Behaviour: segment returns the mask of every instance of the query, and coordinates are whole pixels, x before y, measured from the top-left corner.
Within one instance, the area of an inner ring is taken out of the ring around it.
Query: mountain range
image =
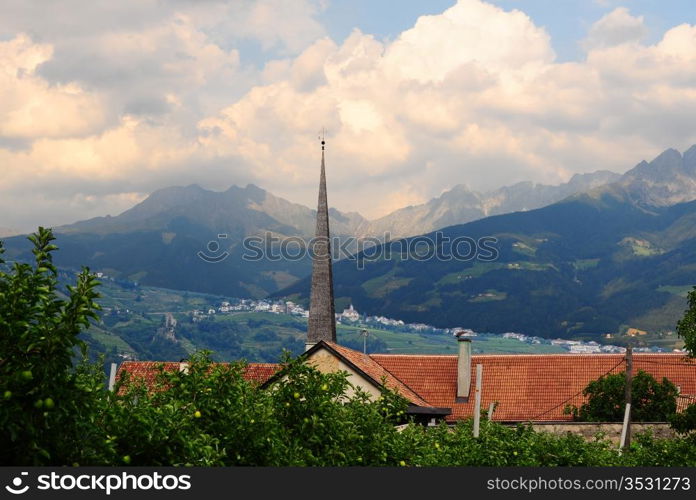
[[[139,204],[117,216],[99,217],[56,228],[60,250],[56,255],[56,262],[62,266],[75,268],[84,265],[115,278],[161,287],[244,297],[260,297],[286,289],[292,294],[300,290],[310,270],[310,259],[249,261],[244,259],[243,239],[248,236],[270,234],[280,237],[310,238],[314,233],[315,210],[283,199],[253,185],[242,187],[233,186],[224,192],[211,191],[192,184],[186,187],[170,187],[156,191]],[[461,184],[424,204],[400,209],[384,217],[370,221],[355,212],[345,213],[332,208],[330,212],[332,234],[341,237],[381,236],[388,232],[392,239],[423,234],[441,228],[474,221],[485,226],[495,220],[497,214],[525,211],[533,218],[540,216],[536,209],[585,193],[597,200],[616,194],[624,203],[648,213],[684,201],[696,199],[696,145],[682,155],[674,150],[667,150],[649,163],[642,162],[623,175],[601,170],[593,173],[576,175],[567,183],[556,186],[521,183],[484,193],[474,192]],[[5,239],[9,258],[30,259],[29,244],[23,236]],[[213,263],[202,260],[201,254],[208,255],[219,262]]]
[[[309,237],[314,233],[316,211],[276,196],[250,183],[244,188],[233,186],[223,192],[210,191],[195,185],[160,189],[132,208],[115,217],[99,217],[56,228],[61,233],[87,233],[102,234],[161,229],[176,217],[183,217],[212,230],[239,238],[268,231],[279,235]],[[575,175],[567,182],[556,186],[523,182],[484,193],[473,191],[460,184],[424,204],[404,207],[378,219],[370,220],[355,212],[342,212],[334,208],[330,210],[331,232],[337,236],[350,236],[358,238],[379,237],[388,232],[393,239],[421,234],[446,226],[463,223],[493,215],[538,208],[560,200],[570,195],[608,184],[621,178],[619,174],[607,171],[598,171],[593,173]]]
[[[580,336],[606,332],[614,333],[628,326],[663,332],[673,330],[685,307],[685,295],[696,282],[696,200],[693,187],[696,176],[696,146],[682,155],[674,150],[665,151],[650,163],[642,162],[615,182],[594,188],[539,209],[488,217],[472,222],[440,229],[444,242],[462,238],[495,237],[498,256],[493,260],[481,258],[466,260],[438,258],[418,259],[404,251],[413,238],[386,244],[382,247],[382,257],[391,249],[391,258],[365,259],[361,269],[352,261],[337,262],[334,268],[335,291],[338,304],[352,303],[361,311],[441,326],[459,325],[481,331],[503,332],[512,331],[544,336]],[[307,298],[309,282],[306,278],[278,294],[302,300]],[[452,255],[447,243],[429,245],[434,254]],[[416,239],[437,241],[434,232]]]

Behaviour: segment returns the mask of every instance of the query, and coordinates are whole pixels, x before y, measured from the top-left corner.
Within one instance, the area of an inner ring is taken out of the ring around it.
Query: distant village
[[[513,332],[498,334],[478,332],[463,327],[439,328],[423,323],[407,323],[403,321],[382,316],[372,316],[359,313],[352,304],[340,313],[336,313],[337,324],[382,328],[390,328],[405,331],[451,335],[464,330],[464,336],[472,337],[487,336],[501,336],[506,339],[513,339],[523,343],[534,345],[552,345],[576,354],[622,353],[626,351],[625,347],[593,341],[562,339],[550,339]],[[293,301],[258,299],[231,299],[210,307],[191,311],[192,321],[197,322],[221,314],[232,314],[242,312],[249,312],[283,314],[304,318],[309,318],[309,311]],[[679,352],[686,353],[685,349],[668,349],[654,346],[634,346],[633,351],[649,353]],[[628,328],[623,335],[638,338],[647,336],[649,332],[635,328]],[[96,273],[97,278],[117,281],[103,273]],[[618,336],[613,333],[606,333],[601,336],[606,340]],[[127,283],[137,287],[139,283]]]
[[[473,337],[492,334],[478,333],[464,327],[440,328],[421,323],[407,323],[403,321],[380,316],[372,316],[359,313],[352,305],[336,315],[337,323],[355,326],[398,328],[400,330],[438,334],[453,335],[457,332],[464,331],[464,336]],[[192,310],[193,321],[198,321],[219,314],[230,314],[240,312],[261,312],[277,314],[285,314],[308,319],[309,312],[300,305],[290,301],[279,301],[244,299],[238,299],[232,302],[224,301],[216,308],[211,307],[206,310]],[[591,341],[560,339],[550,339],[511,332],[501,334],[503,338],[517,340],[523,343],[535,345],[551,345],[559,347],[571,353],[585,354],[598,353],[625,353],[625,347]],[[671,352],[673,351],[656,346],[648,347],[634,347],[634,352]],[[644,331],[632,328],[626,333],[632,337],[644,335]],[[605,334],[604,338],[612,338],[612,334]]]

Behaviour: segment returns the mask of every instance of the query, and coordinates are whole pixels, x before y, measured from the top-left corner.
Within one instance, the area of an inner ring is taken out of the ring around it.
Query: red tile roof
[[[420,355],[366,354],[332,343],[325,345],[379,385],[384,378],[387,387],[398,392],[414,405],[426,408],[452,408],[452,414],[446,418],[450,422],[473,416],[476,363],[483,365],[482,409],[486,410],[491,402],[498,402],[493,419],[500,421],[548,421],[571,420],[562,411],[567,404],[579,406],[583,401],[582,391],[588,383],[607,373],[621,373],[625,367],[623,354],[472,355],[471,393],[468,402],[456,401],[457,355]],[[682,354],[650,354],[636,353],[634,357],[634,371],[644,370],[659,380],[666,377],[680,388],[679,410],[696,399],[696,361],[686,359]],[[149,384],[153,383],[159,364],[169,371],[178,370],[181,363],[172,362],[128,361],[119,366],[118,377],[125,371]],[[243,376],[248,380],[264,383],[276,373],[280,365],[267,363],[249,363]]]
[[[589,382],[607,373],[616,373],[624,371],[623,355],[602,354],[512,355],[472,355],[471,394],[468,402],[456,402],[457,355],[407,355],[373,354],[372,358],[430,404],[434,406],[452,408],[452,413],[446,420],[453,421],[473,416],[476,364],[483,364],[482,409],[487,409],[491,402],[498,402],[494,415],[494,420],[507,421],[545,420],[550,421],[571,419],[562,412],[566,404],[580,405],[583,400],[581,392]],[[634,354],[634,371],[643,370],[653,375],[659,380],[666,377],[679,387],[683,395],[696,395],[696,361],[685,362],[684,356],[679,354]]]
[[[280,364],[270,363],[247,363],[244,373],[244,378],[247,380],[256,382],[262,384],[277,372],[280,368]]]
[[[122,375],[127,372],[135,380],[141,380],[149,387],[153,385],[160,366],[167,372],[179,370],[182,364],[178,362],[133,361],[126,361],[121,364],[117,372],[116,380],[119,380]],[[262,383],[271,377],[279,368],[279,364],[265,363],[248,363],[245,368],[243,376],[247,380]]]

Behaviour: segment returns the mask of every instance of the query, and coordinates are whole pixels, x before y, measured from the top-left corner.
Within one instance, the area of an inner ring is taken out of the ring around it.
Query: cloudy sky
[[[4,0],[0,5],[0,227],[28,230],[39,225],[56,225],[94,216],[120,213],[157,188],[195,183],[216,190],[253,183],[296,202],[315,204],[319,156],[317,136],[322,126],[327,129],[327,163],[331,205],[375,218],[401,206],[423,202],[460,182],[480,191],[523,180],[550,183],[565,182],[573,173],[607,169],[621,172],[671,146],[682,151],[696,142],[696,16],[692,0],[447,0],[55,0]]]

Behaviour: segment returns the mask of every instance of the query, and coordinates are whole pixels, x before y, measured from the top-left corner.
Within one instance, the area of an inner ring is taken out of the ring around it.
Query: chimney
[[[457,370],[457,399],[461,398],[468,400],[470,391],[471,381],[471,339],[465,337],[463,330],[454,334],[457,338],[459,351],[458,353]]]

